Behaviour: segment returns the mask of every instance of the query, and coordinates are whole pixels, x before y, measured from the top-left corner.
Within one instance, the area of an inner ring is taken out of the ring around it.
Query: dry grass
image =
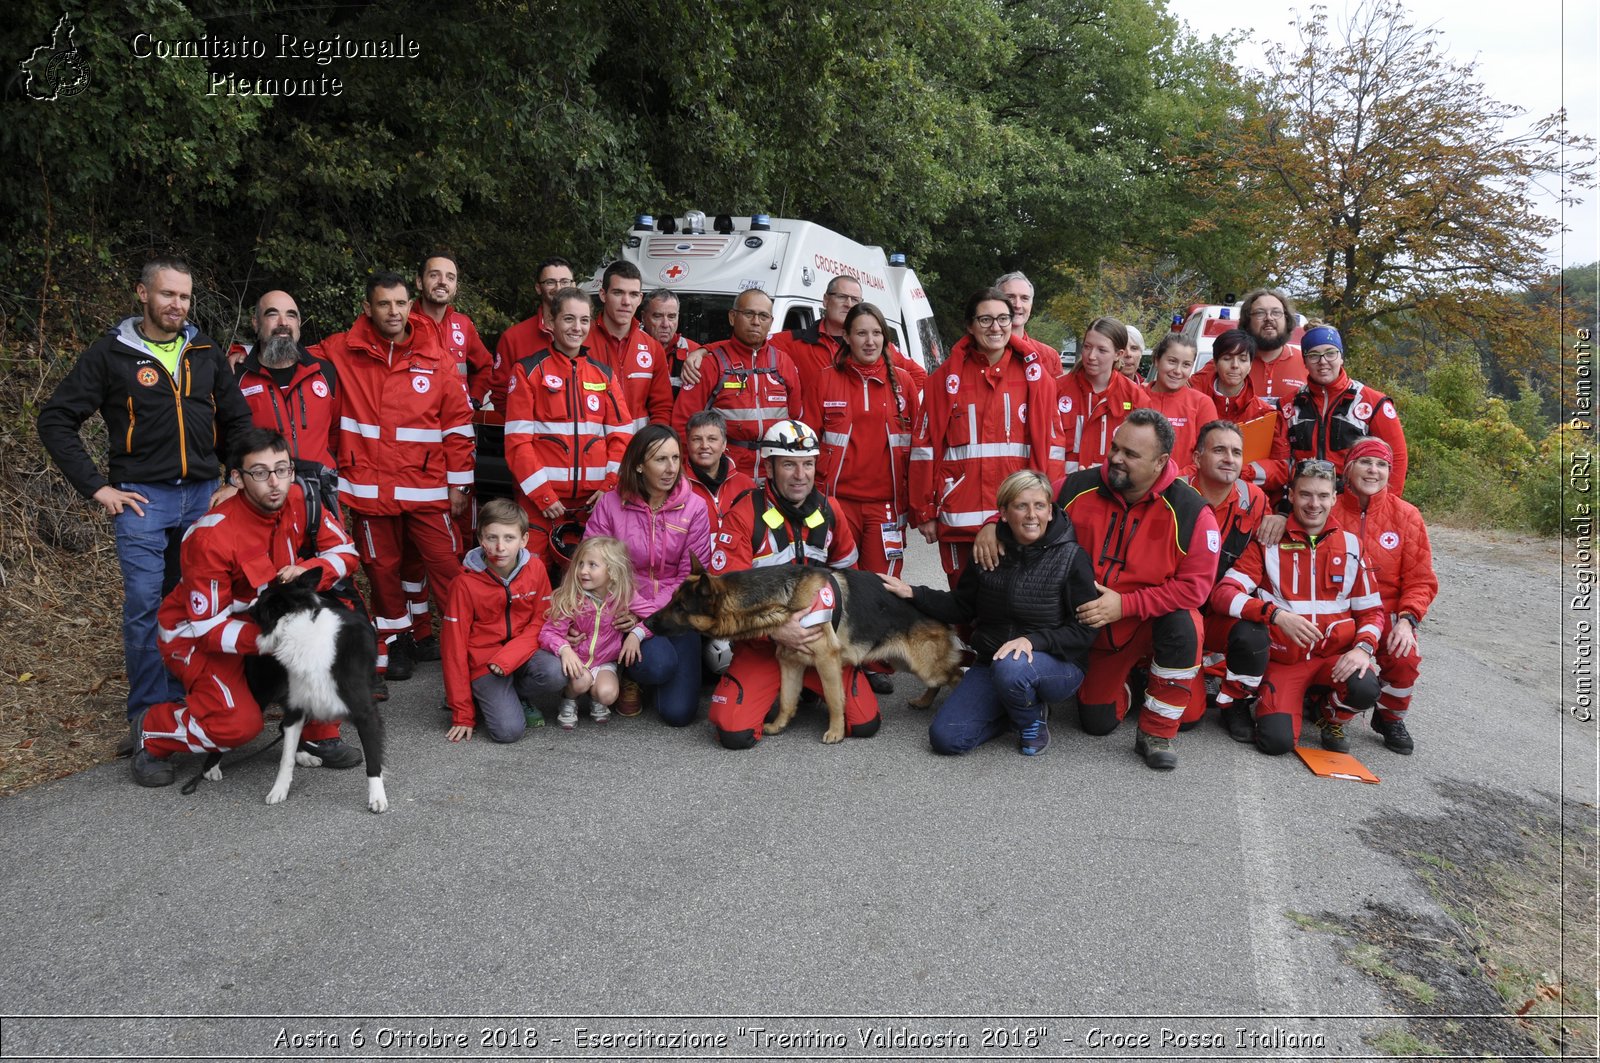
[[[71,490],[49,464],[32,426],[32,410],[13,406],[0,411],[0,794],[7,794],[110,760],[125,729],[126,682],[121,651],[121,581],[108,520]]]

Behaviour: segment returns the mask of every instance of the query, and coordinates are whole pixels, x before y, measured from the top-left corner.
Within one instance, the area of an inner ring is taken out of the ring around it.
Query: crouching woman
[[[1011,729],[1018,731],[1020,753],[1031,756],[1044,752],[1049,743],[1046,703],[1071,698],[1083,681],[1085,658],[1097,632],[1076,619],[1076,607],[1097,597],[1090,563],[1076,542],[1071,522],[1053,505],[1050,481],[1034,470],[1023,470],[1006,477],[996,493],[1001,515],[997,533],[1006,550],[992,572],[970,561],[951,592],[911,586],[894,577],[882,576],[887,587],[931,617],[952,624],[971,623],[975,663],[935,714],[928,731],[934,752],[951,755],[964,753]]]

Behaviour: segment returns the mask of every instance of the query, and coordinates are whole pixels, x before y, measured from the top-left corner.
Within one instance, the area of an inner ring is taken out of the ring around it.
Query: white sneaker
[[[609,719],[611,715],[611,708],[596,701],[591,703],[590,712],[591,719],[597,723],[606,723]]]
[[[572,731],[575,727],[578,719],[576,700],[572,699],[565,699],[560,702],[558,709],[557,721],[562,730]]]

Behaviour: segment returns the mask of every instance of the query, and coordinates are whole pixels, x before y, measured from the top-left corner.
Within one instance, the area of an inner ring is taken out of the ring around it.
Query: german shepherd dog
[[[372,697],[371,680],[376,660],[375,636],[370,620],[317,591],[320,572],[307,572],[293,582],[269,584],[249,611],[261,627],[259,656],[247,659],[247,680],[259,706],[278,701],[285,706],[283,748],[277,775],[265,803],[277,805],[288,798],[295,764],[314,767],[322,761],[298,748],[307,716],[324,722],[348,717],[356,727],[363,749],[368,783],[368,808],[375,813],[387,811],[388,803],[382,778],[384,727]],[[205,777],[220,780],[219,753],[212,753],[205,763]]]
[[[815,603],[833,601],[833,622],[820,624],[822,635],[803,650],[775,647],[782,672],[778,715],[764,729],[769,736],[785,730],[796,711],[806,668],[816,668],[830,719],[822,741],[839,743],[845,735],[842,666],[882,660],[899,661],[931,687],[951,684],[959,680],[961,653],[953,629],[920,613],[911,603],[890,593],[876,574],[787,564],[715,576],[705,573],[696,560],[688,577],[662,609],[646,621],[653,632],[668,634],[695,632],[713,638],[744,640],[770,635],[798,612],[812,609]]]

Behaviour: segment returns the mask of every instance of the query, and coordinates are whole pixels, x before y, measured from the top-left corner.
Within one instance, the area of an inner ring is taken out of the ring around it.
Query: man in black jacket
[[[178,582],[179,545],[186,529],[207,511],[219,477],[217,441],[251,428],[251,416],[221,348],[187,319],[193,293],[189,265],[175,257],[148,261],[135,288],[142,314],[122,321],[86,349],[38,415],[40,440],[69,482],[84,497],[97,501],[112,518],[124,586],[123,642],[129,686],[127,714],[135,723],[152,704],[183,699],[183,686],[166,671],[157,649],[156,612],[164,595]],[[97,409],[106,423],[109,445],[109,474],[102,474],[83,443],[78,429]]]

